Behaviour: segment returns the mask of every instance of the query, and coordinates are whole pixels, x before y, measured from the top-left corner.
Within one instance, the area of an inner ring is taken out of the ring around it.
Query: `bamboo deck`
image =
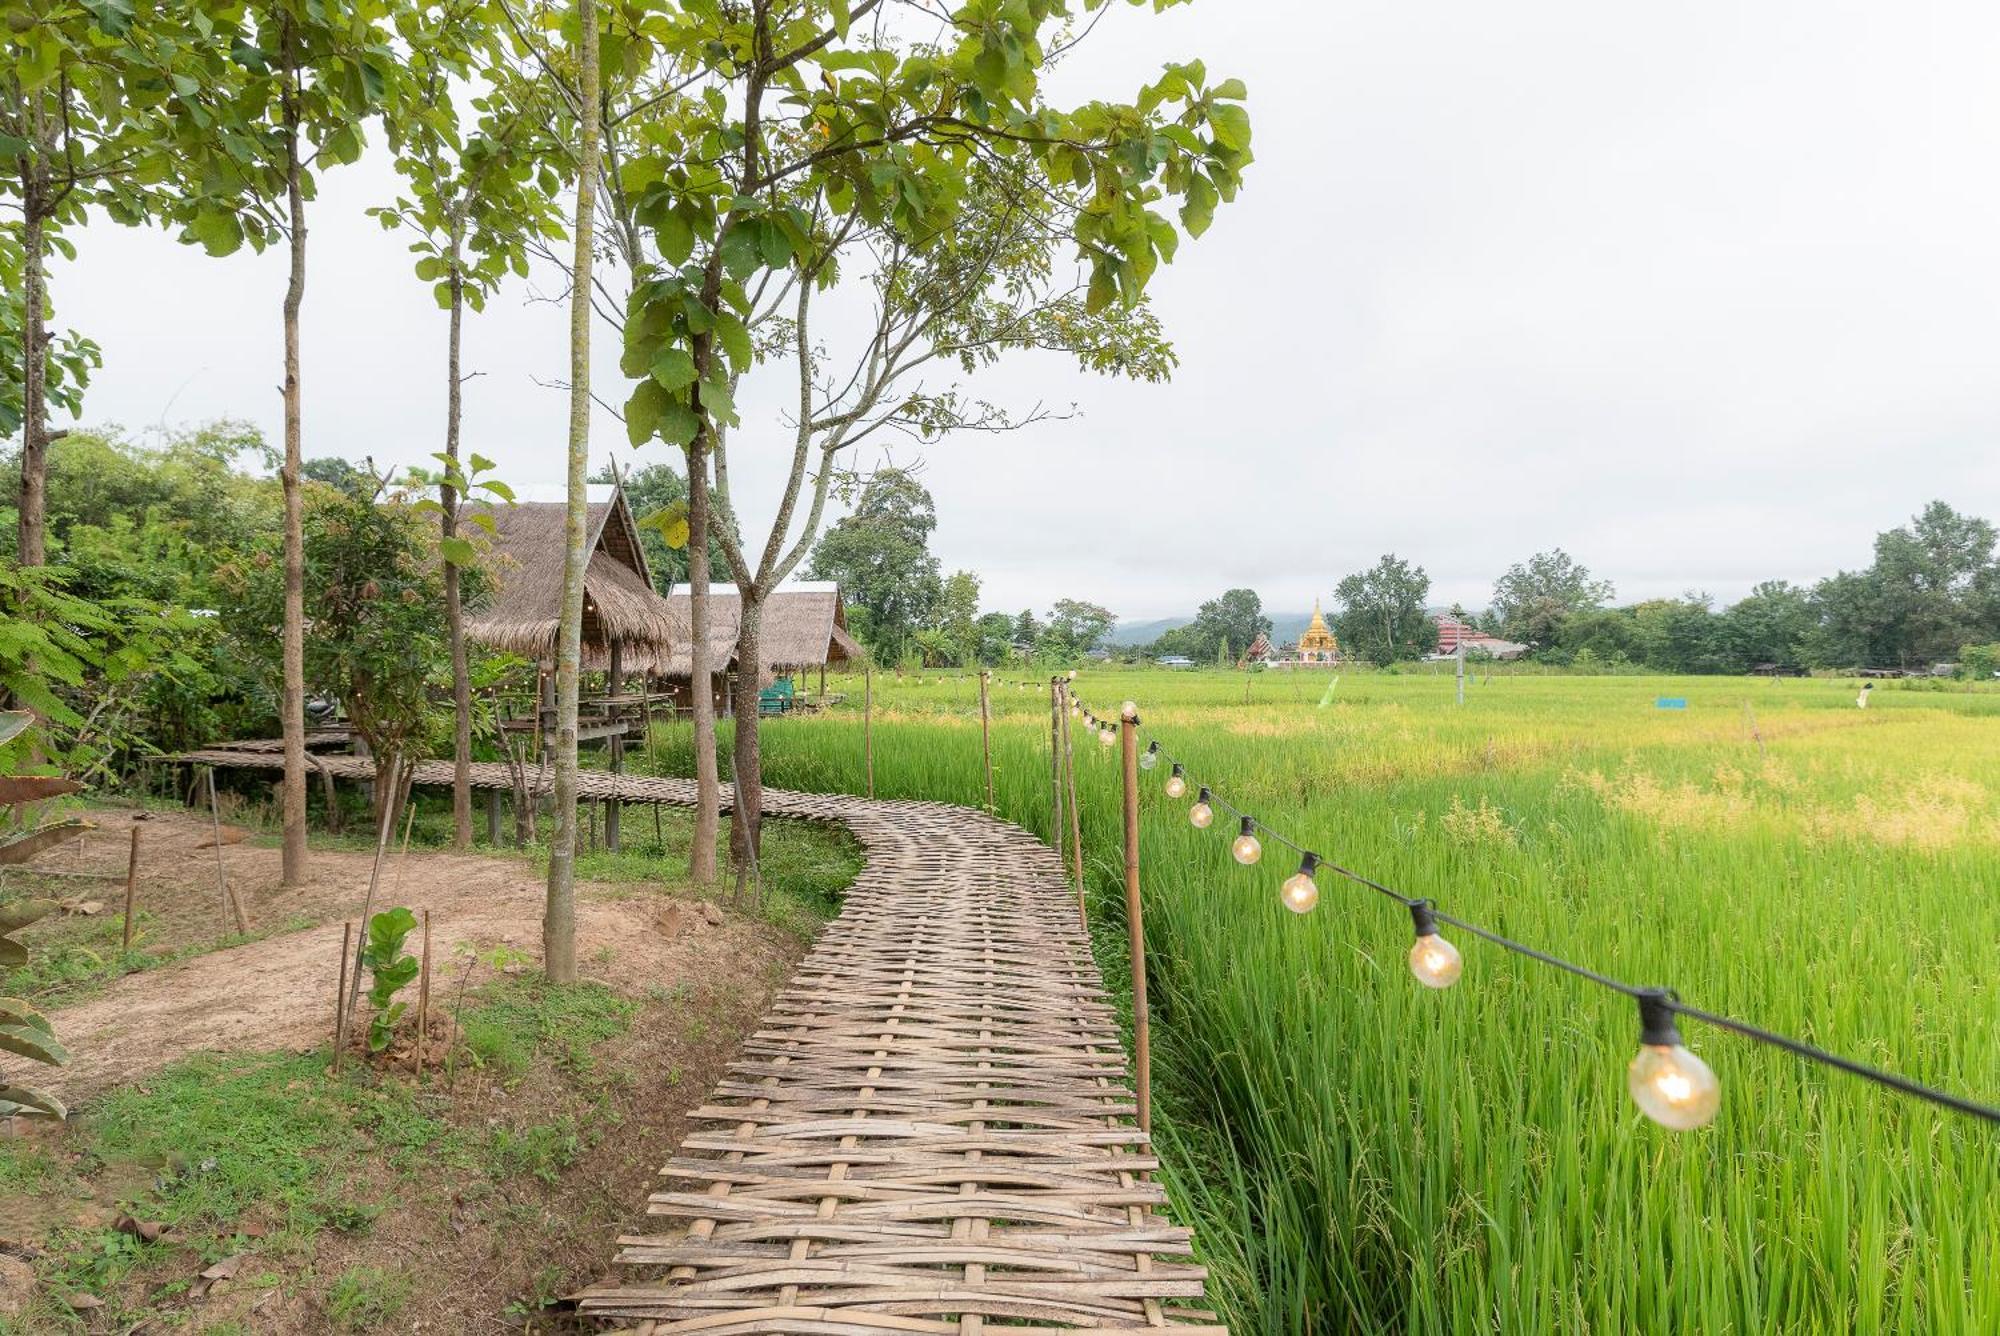
[[[579,1311],[654,1336],[676,1333],[1017,1333],[1084,1328],[1174,1327],[1179,1333],[1224,1332],[1201,1304],[1206,1271],[1189,1259],[1190,1232],[1165,1220],[1150,1141],[1137,1126],[1121,1039],[1055,852],[1020,828],[962,807],[766,791],[767,814],[845,823],[867,849],[867,863],[835,919],[692,1121],[695,1125],[647,1203],[658,1230],[619,1238],[620,1280],[576,1295]],[[690,804],[692,781],[583,771],[581,798]],[[180,758],[193,763],[271,768],[276,756],[205,751]],[[339,778],[371,778],[366,758],[322,757]],[[475,786],[509,788],[505,765],[474,765]],[[450,784],[450,764],[420,765],[416,784]]]

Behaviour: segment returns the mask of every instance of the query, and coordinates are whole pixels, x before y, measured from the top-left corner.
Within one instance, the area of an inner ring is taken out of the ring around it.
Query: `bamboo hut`
[[[846,629],[844,609],[837,582],[802,582],[775,590],[763,604],[757,672],[760,687],[782,674],[818,672],[820,696],[824,697],[826,666],[859,660],[863,650]],[[711,586],[708,636],[710,659],[718,674],[711,687],[719,712],[728,709],[728,678],[739,671],[736,656],[742,602],[734,584],[719,583]],[[666,679],[666,689],[680,707],[691,703],[690,594],[683,588],[666,597],[672,618],[672,649],[652,661],[652,670]]]
[[[654,591],[635,521],[621,487],[595,484],[590,488],[581,654],[584,669],[622,672],[665,657],[676,639],[669,603]],[[495,524],[489,564],[494,587],[490,600],[467,623],[466,634],[481,643],[543,663],[555,661],[563,588],[566,508],[561,502],[527,502],[484,508]]]

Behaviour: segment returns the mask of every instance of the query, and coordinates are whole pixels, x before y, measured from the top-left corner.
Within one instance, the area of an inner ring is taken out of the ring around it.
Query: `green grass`
[[[345,1270],[333,1283],[327,1301],[327,1311],[338,1331],[366,1331],[382,1325],[399,1315],[407,1304],[413,1285],[406,1273],[373,1267],[356,1266]]]
[[[554,987],[538,974],[502,979],[484,987],[462,1018],[467,1048],[477,1064],[491,1068],[508,1082],[525,1074],[537,1052],[547,1052],[568,1073],[584,1077],[594,1070],[594,1047],[626,1031],[641,1005],[600,984],[586,981],[570,987]]]
[[[1990,1128],[1720,1032],[1688,1025],[1688,1039],[1723,1079],[1724,1109],[1709,1129],[1673,1134],[1642,1119],[1623,1090],[1638,1023],[1630,1001],[1470,940],[1461,984],[1433,994],[1408,977],[1409,915],[1368,890],[1323,875],[1319,910],[1297,917],[1279,906],[1276,885],[1295,868],[1274,849],[1252,870],[1229,860],[1224,820],[1202,833],[1159,791],[1162,769],[1145,775],[1142,848],[1162,1148],[1175,1201],[1191,1216],[1225,1314],[1239,1331],[1794,1331],[1984,1333],[2000,1330],[2000,1143]],[[1150,729],[1224,794],[1325,855],[1495,929],[1636,983],[1673,985],[1687,998],[1991,1102],[2000,1086],[2000,692],[1890,683],[1860,712],[1853,681],[1495,675],[1473,682],[1460,709],[1447,674],[1117,672],[1087,669],[1076,685],[1100,713],[1137,699]],[[984,798],[975,682],[876,679],[876,792],[978,805]],[[1116,772],[1110,754],[1079,731],[1076,741],[1098,960],[1115,987],[1124,975]],[[996,789],[1001,813],[1044,834],[1050,819],[1047,694],[1002,683],[995,695]],[[766,726],[767,783],[857,792],[864,784],[858,711]],[[1657,696],[1686,697],[1687,711],[1655,709]]]

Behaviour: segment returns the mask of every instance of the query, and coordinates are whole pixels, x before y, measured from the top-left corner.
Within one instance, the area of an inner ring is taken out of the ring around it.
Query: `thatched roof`
[[[466,625],[467,635],[490,646],[539,660],[553,659],[556,649],[563,580],[566,509],[561,502],[528,502],[487,508],[496,526],[488,562],[495,586],[491,597]],[[621,489],[592,486],[589,504],[582,650],[585,668],[604,668],[611,644],[619,644],[624,662],[635,669],[667,652],[676,640],[669,605],[652,588],[638,531]]]
[[[784,587],[771,594],[764,603],[760,632],[760,675],[851,661],[862,656],[861,648],[848,632],[838,585],[832,582],[809,582]],[[719,672],[734,666],[742,603],[734,585],[717,583],[711,587],[708,638],[712,662]],[[655,670],[669,677],[688,677],[691,673],[689,648],[691,597],[684,587],[667,596],[675,627],[671,652],[653,662]]]

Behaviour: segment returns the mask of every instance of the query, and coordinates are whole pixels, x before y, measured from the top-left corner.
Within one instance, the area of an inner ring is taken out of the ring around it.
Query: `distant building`
[[[1525,654],[1529,647],[1484,632],[1448,614],[1432,614],[1438,628],[1439,639],[1434,658],[1454,658],[1462,644],[1468,655],[1483,654],[1494,659],[1515,659]]]
[[[1236,665],[1240,670],[1256,664],[1265,664],[1272,658],[1273,650],[1267,635],[1260,630]]]
[[[1296,645],[1286,645],[1273,657],[1268,660],[1268,666],[1275,669],[1285,669],[1333,665],[1340,662],[1340,652],[1337,639],[1324,619],[1319,601],[1316,597],[1312,618]]]

